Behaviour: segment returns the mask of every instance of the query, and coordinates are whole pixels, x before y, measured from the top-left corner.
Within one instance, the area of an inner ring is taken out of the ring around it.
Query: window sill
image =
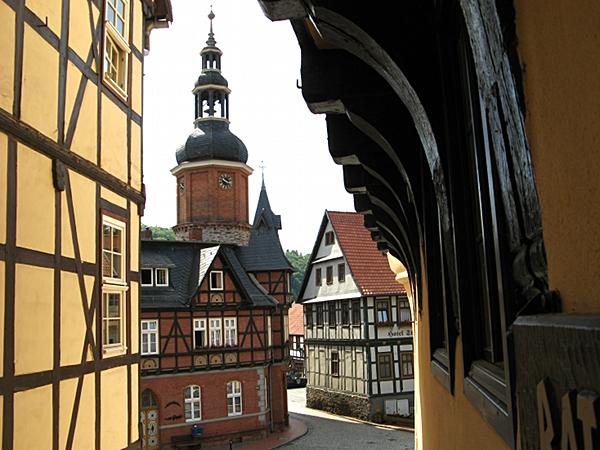
[[[143,357],[152,357],[157,356],[160,354],[157,352],[153,353],[140,353],[140,356]]]
[[[434,377],[451,393],[453,392],[451,379],[449,367],[449,360],[448,355],[445,349],[440,348],[435,350],[431,360],[430,364]]]
[[[392,322],[388,321],[386,322],[377,322],[376,326],[377,325],[379,327],[386,327],[393,326]]]
[[[123,345],[119,344],[115,345],[107,346],[103,346],[102,351],[103,355],[108,357],[117,356],[121,355],[126,353],[127,349],[127,347]]]
[[[185,422],[188,423],[198,423],[202,421],[202,419],[200,418],[196,419],[186,419]]]

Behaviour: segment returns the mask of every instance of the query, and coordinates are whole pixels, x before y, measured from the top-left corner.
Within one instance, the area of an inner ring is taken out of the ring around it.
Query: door
[[[141,401],[140,420],[142,427],[142,450],[152,450],[159,449],[160,445],[159,432],[159,410],[158,403],[155,396],[151,390],[147,389],[142,392]]]

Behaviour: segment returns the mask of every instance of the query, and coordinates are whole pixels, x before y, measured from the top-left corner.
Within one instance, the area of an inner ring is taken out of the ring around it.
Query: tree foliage
[[[160,227],[156,226],[150,226],[142,225],[142,229],[149,228],[152,232],[152,240],[164,240],[171,241],[175,240],[175,234],[171,228]]]
[[[292,292],[295,299],[297,298],[304,276],[310,256],[310,254],[302,254],[296,250],[286,250],[286,256],[289,261],[296,271],[292,276]]]

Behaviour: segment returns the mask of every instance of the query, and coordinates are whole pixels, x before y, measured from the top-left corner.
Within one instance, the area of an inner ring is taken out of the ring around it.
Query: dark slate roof
[[[214,259],[220,254],[229,268],[245,302],[257,306],[275,306],[277,302],[245,268],[239,260],[235,249],[229,246],[210,246],[202,243],[186,241],[149,241],[143,240],[141,247],[141,261],[148,261],[167,260],[173,263],[169,267],[169,287],[157,287],[141,286],[141,308],[177,309],[190,307],[191,301]],[[151,265],[148,267],[166,267],[162,264],[156,266]]]
[[[195,292],[198,284],[198,280],[200,261],[200,251],[203,245],[198,243],[165,241],[142,241],[140,258],[143,266],[145,261],[167,260],[171,262],[169,269],[169,287],[141,287],[141,301],[142,307],[153,308],[188,308],[189,300]]]
[[[278,230],[281,229],[281,217],[274,214],[271,208],[264,183],[263,184],[261,190],[251,232],[250,240],[248,246],[238,248],[237,253],[241,262],[247,271],[294,270],[287,259],[283,250],[279,239]]]
[[[197,122],[197,126],[188,137],[184,145],[179,148],[176,152],[176,159],[178,164],[187,161],[198,161],[215,159],[220,160],[234,161],[246,163],[248,158],[247,148],[243,142],[229,130],[229,125],[228,121],[212,118],[205,120],[201,120]]]
[[[224,76],[219,71],[215,70],[205,70],[199,77],[195,85],[196,87],[200,86],[209,85],[214,84],[212,85],[228,86],[228,82]]]
[[[140,261],[140,266],[143,268],[152,268],[159,267],[166,268],[174,267],[174,264],[168,256],[156,250],[152,249],[145,252],[141,254]]]

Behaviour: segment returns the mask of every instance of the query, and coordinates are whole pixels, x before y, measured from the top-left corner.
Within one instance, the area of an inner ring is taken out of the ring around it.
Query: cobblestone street
[[[413,450],[414,433],[399,430],[394,427],[374,425],[348,419],[324,412],[305,407],[305,389],[289,389],[288,394],[288,402],[290,415],[304,422],[308,428],[306,435],[280,448],[309,449],[362,449],[367,450],[384,449]]]

